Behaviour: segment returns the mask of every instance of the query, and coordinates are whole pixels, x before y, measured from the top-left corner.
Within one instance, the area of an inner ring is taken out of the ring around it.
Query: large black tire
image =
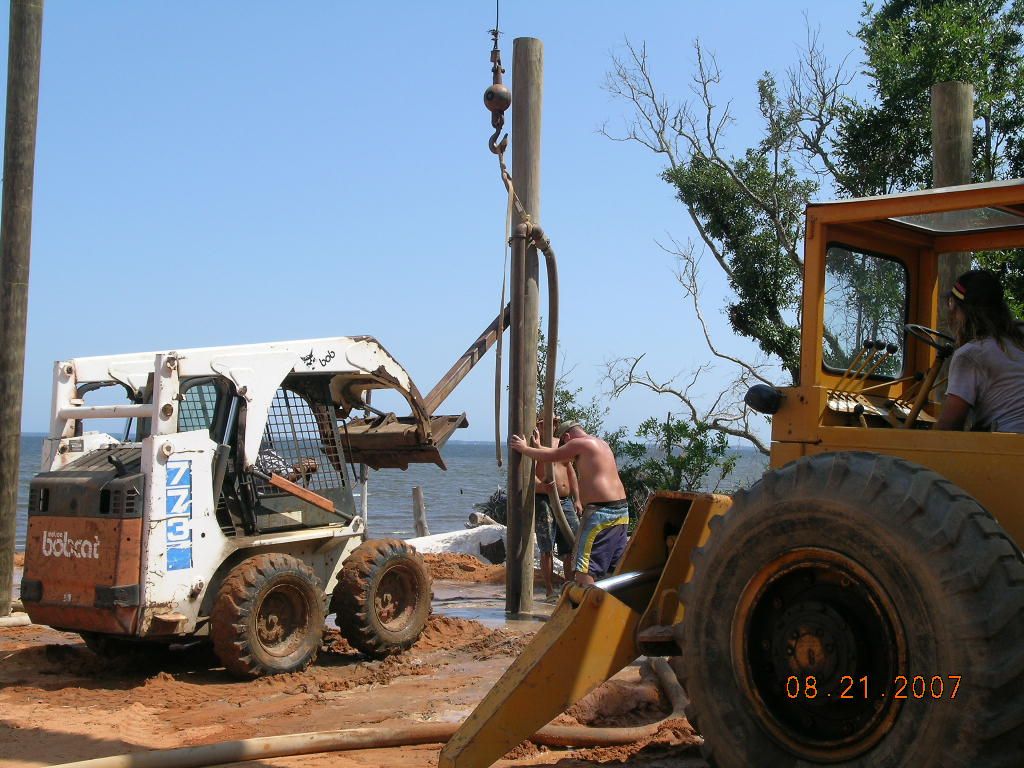
[[[354,648],[370,656],[381,657],[401,652],[409,647],[418,639],[424,628],[431,609],[431,578],[422,558],[411,546],[399,539],[369,540],[360,545],[345,562],[332,598],[330,611],[337,614],[336,620],[341,633]]]
[[[280,553],[269,553],[255,556],[243,561],[232,570],[222,584],[211,614],[211,638],[217,657],[231,674],[245,678],[303,670],[314,660],[320,647],[325,624],[324,591],[315,573],[305,564],[293,556]]]
[[[767,474],[747,492],[738,494],[729,513],[712,520],[710,539],[693,553],[693,577],[679,589],[686,616],[675,631],[681,654],[681,680],[692,702],[686,714],[705,739],[705,758],[716,768],[793,767],[819,763],[843,766],[1006,766],[1024,766],[1024,563],[1020,552],[997,523],[973,498],[932,471],[899,459],[867,453],[837,453],[806,458]]]

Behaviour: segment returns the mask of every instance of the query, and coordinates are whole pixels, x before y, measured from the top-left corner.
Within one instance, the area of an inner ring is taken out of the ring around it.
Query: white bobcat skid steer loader
[[[465,416],[432,416],[408,374],[373,337],[336,338],[72,359],[55,365],[51,428],[44,445],[43,470],[31,483],[22,599],[32,621],[79,633],[96,652],[116,655],[141,643],[170,643],[208,636],[226,669],[240,677],[297,670],[309,665],[319,649],[326,613],[336,612],[338,626],[356,648],[379,656],[408,648],[420,634],[430,610],[430,580],[420,556],[400,540],[366,541],[365,522],[354,505],[352,465],[406,468],[411,461],[443,464],[438,449],[458,427],[466,426]],[[373,411],[366,393],[374,389],[395,390],[410,404],[410,416]],[[124,419],[123,439],[84,428],[89,419]],[[127,393],[124,404],[89,404],[103,389]]]

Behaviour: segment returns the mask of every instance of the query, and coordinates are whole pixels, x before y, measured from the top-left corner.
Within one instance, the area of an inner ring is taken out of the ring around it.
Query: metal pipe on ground
[[[447,742],[462,723],[410,723],[400,726],[325,731],[238,740],[183,748],[130,753],[62,764],[50,768],[188,768],[327,752],[387,748]],[[566,726],[545,726],[532,737],[531,741],[548,746],[571,747],[603,747],[629,744],[653,736],[666,721],[682,717],[687,700],[675,674],[664,659],[654,658],[651,663],[658,680],[672,707],[672,713],[660,721],[648,725],[622,728],[597,728]]]

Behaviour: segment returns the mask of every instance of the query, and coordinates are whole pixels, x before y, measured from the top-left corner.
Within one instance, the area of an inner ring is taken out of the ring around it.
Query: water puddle
[[[503,584],[470,583],[440,580],[434,580],[433,585],[434,598],[432,605],[435,613],[453,617],[476,620],[490,628],[505,628],[520,631],[534,631],[550,616],[555,606],[555,598],[545,601],[543,588],[535,592],[532,611],[528,614],[522,614],[512,617],[505,613],[505,592]]]

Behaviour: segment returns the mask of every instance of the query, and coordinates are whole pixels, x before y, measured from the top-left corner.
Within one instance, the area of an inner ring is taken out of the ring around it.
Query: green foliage
[[[866,2],[857,36],[862,42],[875,103],[854,106],[844,120],[840,145],[846,191],[852,194],[873,194],[931,186],[931,130],[930,89],[933,84],[952,80],[974,84],[976,117],[974,181],[1019,176],[1024,168],[1024,147],[1020,130],[1024,124],[1024,107],[1016,99],[1024,83],[1021,53],[1024,4],[1019,0],[889,0],[878,7]]]
[[[1019,250],[989,252],[977,254],[975,260],[980,267],[990,270],[1000,275],[1008,303],[1018,318],[1024,318],[1024,257]]]
[[[708,236],[714,240],[728,268],[728,278],[736,298],[726,307],[730,324],[738,334],[755,340],[762,351],[779,359],[795,383],[799,369],[799,326],[785,318],[793,315],[800,301],[801,265],[786,245],[799,239],[804,201],[818,189],[813,180],[801,179],[789,157],[770,163],[774,145],[783,140],[771,106],[762,101],[769,129],[761,148],[748,150],[744,157],[731,161],[731,171],[701,155],[692,156],[688,162],[667,169],[662,176],[676,188],[677,198],[695,214]],[[751,204],[752,198],[779,201],[780,205],[769,212]]]
[[[689,491],[701,490],[714,470],[719,475],[714,490],[734,469],[737,457],[728,455],[727,436],[704,423],[692,423],[669,414],[664,420],[649,417],[639,425],[635,434],[636,440],[625,440],[625,429],[610,436],[610,443],[620,463],[620,477],[626,489],[632,516],[639,515],[650,493],[659,490]]]

